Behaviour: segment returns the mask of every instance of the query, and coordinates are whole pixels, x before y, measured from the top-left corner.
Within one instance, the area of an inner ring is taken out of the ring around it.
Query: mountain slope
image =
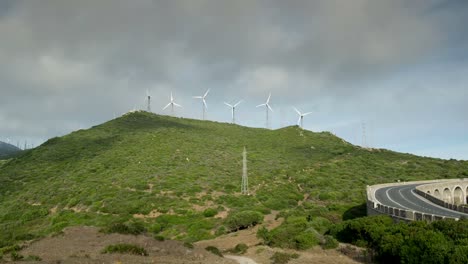
[[[11,144],[0,141],[0,159],[9,157],[22,151],[21,150],[15,146],[11,145]]]
[[[0,246],[57,232],[70,225],[84,225],[107,226],[115,222],[139,221],[153,232],[167,237],[192,241],[210,238],[226,232],[221,218],[205,217],[203,211],[210,207],[222,217],[230,211],[243,210],[255,210],[266,213],[270,210],[286,210],[294,208],[337,222],[348,209],[365,202],[365,185],[394,181],[462,177],[468,175],[468,162],[425,158],[383,150],[369,150],[354,146],[328,133],[316,133],[301,130],[297,126],[274,130],[257,129],[228,124],[169,117],[142,112],[134,112],[87,130],[79,130],[63,137],[51,139],[39,147],[28,151],[0,166]],[[239,195],[242,167],[242,150],[245,145],[248,152],[249,186],[252,196]]]

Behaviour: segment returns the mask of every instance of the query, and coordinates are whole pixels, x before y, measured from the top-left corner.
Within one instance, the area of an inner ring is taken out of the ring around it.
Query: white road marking
[[[392,188],[387,189],[385,192],[386,195],[389,200],[394,203],[401,207],[401,208],[409,210],[413,210],[413,209],[406,207],[397,202],[391,198],[388,192],[392,189],[396,188],[394,187],[390,187]],[[401,196],[401,193],[400,194]]]

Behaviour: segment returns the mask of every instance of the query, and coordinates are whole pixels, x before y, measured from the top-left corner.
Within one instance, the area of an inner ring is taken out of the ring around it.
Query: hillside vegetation
[[[237,227],[228,225],[239,211],[254,211],[265,214],[278,209],[282,216],[296,216],[284,224],[300,226],[302,221],[298,216],[316,219],[311,224],[319,233],[324,233],[328,225],[363,213],[366,185],[388,182],[443,178],[458,178],[468,176],[468,162],[425,158],[385,150],[365,149],[350,144],[327,132],[317,133],[301,130],[296,126],[273,130],[250,128],[229,124],[161,116],[145,112],[134,112],[87,130],[80,130],[59,138],[52,138],[39,147],[24,152],[17,157],[0,164],[0,248],[60,231],[65,227],[76,225],[94,225],[108,230],[117,229],[132,232],[151,232],[159,239],[170,238],[192,242],[217,236]],[[245,145],[248,152],[249,185],[251,196],[240,196],[242,164],[242,152]],[[275,231],[268,237],[273,237],[280,231]]]

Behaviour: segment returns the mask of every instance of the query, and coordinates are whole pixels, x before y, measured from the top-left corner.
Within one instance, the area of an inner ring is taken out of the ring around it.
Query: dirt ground
[[[288,262],[292,264],[319,263],[323,264],[342,263],[361,263],[355,260],[359,258],[359,249],[346,245],[340,245],[339,249],[324,250],[319,247],[304,251],[283,250],[260,245],[260,240],[255,236],[259,226],[232,233],[210,240],[200,241],[194,244],[194,249],[187,248],[181,241],[158,241],[150,237],[142,235],[137,236],[116,234],[106,234],[100,233],[98,228],[92,227],[76,227],[66,228],[62,234],[52,237],[48,237],[32,243],[19,252],[23,256],[33,255],[39,257],[43,260],[31,263],[71,264],[86,263],[94,264],[101,263],[110,263],[114,264],[121,263],[175,263],[180,264],[185,263],[189,264],[202,263],[241,263],[256,264],[271,263],[270,257],[276,252],[297,253],[301,256]],[[141,246],[148,252],[149,256],[139,256],[123,254],[102,254],[101,252],[106,246],[119,243],[127,243]],[[238,243],[244,243],[250,247],[244,255],[238,257],[226,252],[229,256],[223,259],[205,250],[206,246],[214,246],[224,251],[234,248]],[[263,225],[270,229],[280,225],[283,219],[276,219],[277,211],[265,217]],[[22,260],[20,263],[29,263]]]
[[[214,246],[218,248],[222,251],[228,250],[234,248],[238,243],[243,243],[250,247],[243,256],[255,261],[256,263],[263,264],[271,263],[270,259],[275,252],[297,253],[301,256],[288,262],[291,264],[304,264],[308,263],[331,264],[337,263],[350,264],[362,263],[354,259],[360,258],[360,250],[355,247],[346,245],[340,245],[339,249],[324,250],[318,246],[306,251],[285,250],[273,248],[266,246],[260,245],[260,241],[256,236],[257,230],[262,226],[264,226],[270,230],[280,225],[285,220],[281,218],[276,219],[278,212],[273,211],[271,215],[266,215],[263,224],[246,230],[241,230],[237,232],[221,236],[211,240],[207,240],[196,242],[195,244],[203,248],[207,246]],[[343,251],[352,257],[349,257],[341,252]]]
[[[98,228],[92,227],[72,227],[64,230],[64,234],[53,237],[49,237],[35,242],[19,252],[23,256],[33,255],[38,256],[43,260],[35,263],[77,263],[88,263],[92,264],[103,263],[191,263],[237,263],[236,261],[219,257],[207,251],[203,248],[197,247],[190,249],[184,246],[182,242],[178,241],[158,241],[150,237],[139,235],[139,236],[115,234],[106,234],[100,233]],[[138,245],[146,249],[150,256],[141,256],[117,254],[102,254],[101,252],[106,246],[118,243],[128,243]],[[22,260],[20,263],[27,263]]]

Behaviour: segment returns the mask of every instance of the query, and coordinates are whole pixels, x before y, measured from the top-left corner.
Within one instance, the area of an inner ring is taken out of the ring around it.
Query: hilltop
[[[82,225],[105,227],[118,223],[137,223],[152,233],[162,237],[192,242],[222,235],[228,231],[224,220],[231,212],[252,210],[267,214],[274,210],[279,211],[280,215],[301,214],[316,217],[327,223],[337,222],[362,213],[366,185],[388,182],[443,178],[459,178],[468,176],[468,162],[427,158],[380,149],[367,149],[355,146],[327,132],[317,133],[302,130],[296,126],[273,130],[244,127],[230,124],[162,116],[145,112],[134,112],[86,130],[80,130],[59,138],[53,138],[37,148],[28,150],[0,165],[0,247],[60,232],[66,227]],[[242,164],[242,151],[245,145],[248,152],[249,196],[240,195]]]
[[[11,157],[11,156],[16,154],[22,151],[22,150],[15,146],[8,143],[7,143],[0,141],[0,159]]]

